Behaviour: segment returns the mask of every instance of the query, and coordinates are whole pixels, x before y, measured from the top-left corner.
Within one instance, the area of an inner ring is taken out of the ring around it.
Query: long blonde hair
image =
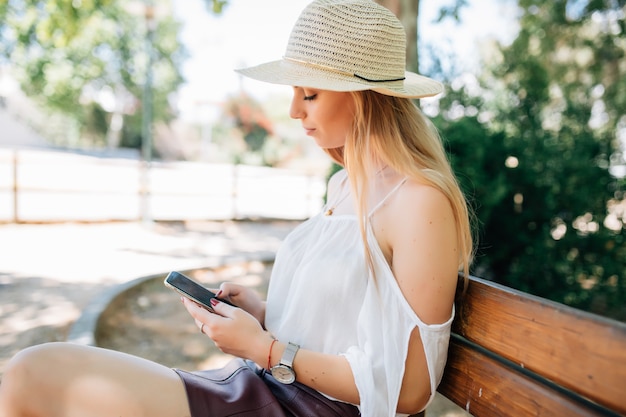
[[[389,96],[368,90],[351,93],[355,102],[355,118],[353,135],[348,135],[344,147],[324,150],[334,161],[346,168],[354,194],[358,197],[357,213],[368,262],[371,268],[371,254],[366,235],[367,224],[369,220],[367,216],[367,190],[368,172],[372,172],[372,165],[377,164],[387,165],[398,173],[409,178],[432,186],[444,193],[451,204],[455,219],[459,251],[459,271],[463,272],[466,285],[473,254],[473,243],[468,206],[451,167],[438,132],[432,123],[417,107],[410,99]],[[377,159],[373,162],[372,155]]]

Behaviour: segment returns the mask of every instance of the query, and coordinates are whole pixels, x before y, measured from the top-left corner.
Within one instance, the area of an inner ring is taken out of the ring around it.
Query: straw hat
[[[404,28],[392,12],[370,0],[315,0],[304,9],[292,30],[283,59],[236,71],[248,77],[270,83],[337,91],[351,91],[372,90],[387,95],[414,98],[433,96],[443,91],[442,85],[434,80],[405,70],[406,38]]]

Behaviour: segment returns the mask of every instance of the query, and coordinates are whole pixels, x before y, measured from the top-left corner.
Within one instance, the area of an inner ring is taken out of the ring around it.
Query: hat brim
[[[350,75],[328,69],[305,65],[301,63],[287,60],[278,60],[247,68],[237,69],[235,71],[249,78],[274,84],[287,85],[342,92],[372,90],[386,95],[409,98],[421,98],[435,96],[443,91],[443,85],[439,82],[430,78],[411,72],[406,71],[404,80],[395,81],[375,82],[366,81]]]

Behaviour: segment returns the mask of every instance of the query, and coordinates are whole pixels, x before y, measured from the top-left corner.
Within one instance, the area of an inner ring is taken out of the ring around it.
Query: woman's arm
[[[304,349],[300,349],[296,355],[294,362],[294,370],[298,381],[314,389],[339,400],[353,404],[359,404],[359,396],[350,365],[344,356],[337,355],[325,354]],[[271,359],[270,364],[274,366],[279,363],[285,349],[288,341],[277,341],[272,348]]]
[[[218,348],[226,353],[251,360],[263,367],[274,366],[278,364],[289,341],[276,341],[272,347],[273,338],[251,314],[242,309],[219,302],[213,307],[218,314],[213,313],[184,298],[183,302],[188,311],[196,319],[196,326],[201,327],[204,323],[203,330],[215,343]],[[324,354],[300,348],[294,360],[294,368],[298,381],[321,392],[343,401],[355,404],[359,404],[359,397],[350,366],[344,356]]]
[[[459,262],[456,231],[456,223],[450,203],[443,193],[435,188],[414,182],[409,180],[375,217],[373,224],[376,236],[391,267],[402,293],[420,320],[427,324],[439,324],[448,321],[451,317],[457,281]],[[415,329],[411,335],[406,365],[398,407],[399,411],[412,413],[420,410],[429,398],[431,389],[426,360],[418,329]]]
[[[459,249],[457,243],[456,222],[450,203],[442,192],[432,187],[408,181],[392,200],[385,215],[385,240],[389,249],[389,259],[394,275],[404,296],[420,319],[427,324],[437,324],[445,322],[450,318],[456,289],[459,264]]]

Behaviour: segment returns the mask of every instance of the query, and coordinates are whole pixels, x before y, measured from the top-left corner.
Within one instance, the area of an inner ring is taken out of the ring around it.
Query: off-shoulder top
[[[375,275],[367,267],[357,219],[355,215],[323,215],[326,209],[298,226],[287,236],[277,254],[269,285],[265,323],[267,329],[281,341],[297,343],[303,348],[325,353],[343,355],[351,366],[360,398],[359,408],[363,417],[404,416],[396,412],[411,332],[418,327],[423,345],[431,384],[431,402],[441,379],[446,361],[452,318],[441,324],[425,324],[416,314],[404,297],[370,227],[366,233],[373,257]],[[370,212],[370,216],[382,205],[387,198],[404,184],[404,180]]]

